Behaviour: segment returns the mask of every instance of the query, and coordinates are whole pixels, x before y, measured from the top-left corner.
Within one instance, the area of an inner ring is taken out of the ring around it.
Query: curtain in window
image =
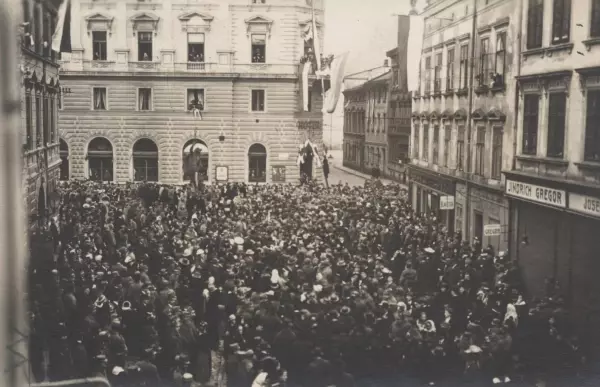
[[[97,110],[105,110],[106,108],[106,90],[104,89],[94,89],[94,109]]]
[[[139,106],[139,110],[150,110],[150,92],[149,90],[141,89],[140,91]]]

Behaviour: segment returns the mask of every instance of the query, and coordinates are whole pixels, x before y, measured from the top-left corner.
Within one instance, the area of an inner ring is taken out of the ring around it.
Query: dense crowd
[[[517,267],[506,252],[463,241],[460,234],[449,234],[432,214],[415,214],[405,199],[406,192],[396,185],[368,184],[361,188],[344,185],[255,185],[235,184],[204,186],[199,189],[151,184],[121,186],[73,181],[61,186],[60,212],[50,220],[45,241],[32,243],[30,360],[37,381],[106,376],[114,386],[204,385],[235,386],[352,386],[361,380],[406,372],[430,385],[452,375],[484,374],[493,383],[509,382],[523,368],[538,370],[573,364],[580,355],[554,282],[548,281],[548,295],[544,299],[528,300],[524,294]]]

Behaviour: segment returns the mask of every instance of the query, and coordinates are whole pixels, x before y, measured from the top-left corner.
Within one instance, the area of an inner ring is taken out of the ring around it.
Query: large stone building
[[[364,157],[367,97],[367,93],[362,84],[347,89],[343,92],[345,104],[344,109],[343,138],[343,165],[350,168],[361,172],[365,166]]]
[[[419,212],[433,212],[444,222],[449,230],[461,232],[464,240],[480,239],[484,246],[490,244],[496,249],[506,249],[509,239],[509,206],[504,194],[504,179],[502,170],[511,168],[515,124],[515,77],[519,59],[518,44],[520,25],[518,1],[514,0],[438,0],[431,1],[422,14],[425,20],[424,39],[420,73],[420,91],[413,95],[413,116],[410,176],[410,192],[414,208]]]
[[[59,179],[60,167],[58,128],[58,108],[60,91],[58,63],[57,62],[58,54],[51,49],[51,37],[57,22],[57,11],[61,0],[22,0],[23,22],[19,33],[21,41],[20,59],[21,83],[21,117],[23,156],[23,190],[25,194],[26,206],[29,216],[42,215],[52,209],[56,183]]]
[[[320,149],[322,142],[322,83],[310,75],[308,112],[304,111],[300,66],[308,48],[303,35],[311,24],[312,10],[307,0],[260,1],[238,0],[196,2],[169,0],[136,0],[110,1],[76,0],[73,4],[72,42],[73,52],[62,64],[61,82],[64,89],[60,122],[61,147],[69,178],[87,178],[120,182],[136,180],[156,180],[166,183],[184,182],[182,163],[184,152],[200,147],[205,157],[206,178],[209,182],[224,181],[270,182],[293,181],[299,179],[296,161],[299,146],[309,140]],[[322,43],[324,33],[322,0],[314,0],[319,39]],[[317,178],[322,172],[314,164],[313,171]]]
[[[600,283],[597,278],[600,267],[600,108],[600,2],[592,0],[563,1],[559,0],[523,0],[520,4],[523,16],[522,25],[521,57],[518,96],[516,151],[514,166],[505,172],[507,179],[505,191],[510,198],[512,239],[512,250],[519,262],[530,293],[535,296],[543,295],[545,279],[551,277],[557,279],[577,321],[587,329],[585,339],[599,344],[600,310],[598,300],[600,293]]]
[[[368,172],[376,171],[380,174],[385,175],[387,163],[387,137],[388,121],[387,119],[390,84],[392,78],[391,71],[385,73],[367,82],[363,85],[363,89],[366,93],[366,109],[365,113],[366,119],[365,131],[364,162],[363,168]]]

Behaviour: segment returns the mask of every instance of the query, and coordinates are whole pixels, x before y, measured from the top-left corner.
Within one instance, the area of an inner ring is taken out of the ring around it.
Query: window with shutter
[[[587,92],[587,101],[586,124],[585,140],[584,159],[587,161],[600,161],[600,90],[591,90]]]
[[[570,37],[571,2],[571,0],[554,0],[553,9],[552,41],[552,44],[558,44],[568,42]]]
[[[543,0],[529,0],[527,30],[527,49],[533,49],[542,47],[543,21]]]
[[[547,157],[555,157],[562,158],[563,154],[565,129],[566,101],[566,93],[563,92],[559,93],[552,93],[549,97],[548,129],[547,152]]]
[[[537,142],[539,110],[539,96],[535,93],[530,95],[526,95],[524,99],[524,112],[522,153],[526,155],[535,155],[537,151]]]
[[[594,38],[599,38],[600,36],[600,0],[592,0],[591,23],[590,32],[590,36]]]

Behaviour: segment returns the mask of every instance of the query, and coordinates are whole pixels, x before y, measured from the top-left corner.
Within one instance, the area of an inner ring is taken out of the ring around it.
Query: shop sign
[[[454,208],[454,196],[441,196],[440,199],[440,210],[453,210]]]
[[[216,180],[219,182],[224,182],[228,181],[228,167],[224,166],[217,166],[216,169]]]
[[[286,180],[286,166],[273,166],[272,169],[272,182],[285,182]]]
[[[575,211],[579,212],[600,218],[600,199],[598,198],[582,195],[574,193],[569,193],[569,208]]]
[[[289,153],[280,153],[278,154],[278,158],[280,161],[284,161],[289,159]]]
[[[484,236],[490,237],[493,236],[500,236],[501,234],[501,225],[499,224],[490,224],[488,225],[484,225],[484,229],[483,232]]]
[[[557,207],[566,208],[566,192],[563,190],[559,190],[511,180],[506,180],[506,194],[517,197]]]

